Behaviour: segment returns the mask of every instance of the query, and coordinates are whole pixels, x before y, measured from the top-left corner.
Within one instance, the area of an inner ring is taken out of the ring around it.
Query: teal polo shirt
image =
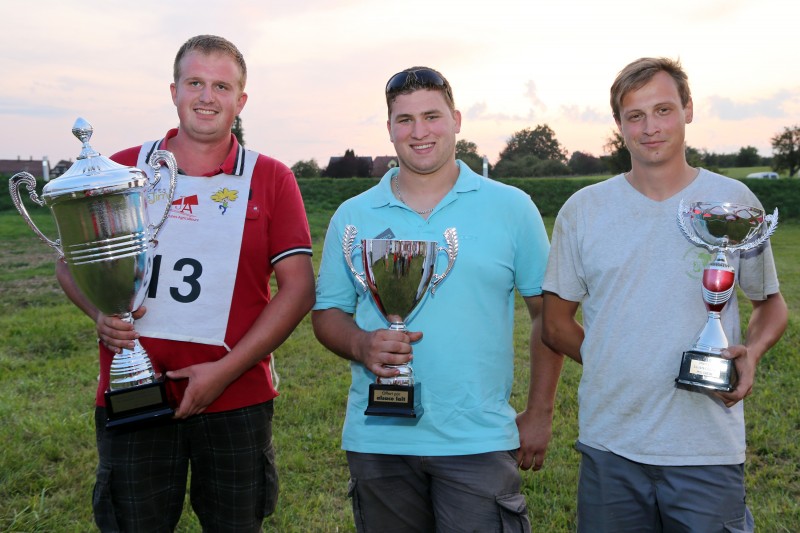
[[[412,369],[420,388],[424,414],[417,419],[365,415],[369,386],[377,377],[358,362],[350,362],[352,378],[342,439],[342,449],[355,452],[406,455],[457,455],[516,449],[520,445],[514,410],[509,403],[513,377],[514,289],[524,297],[540,295],[550,245],[541,217],[530,197],[519,189],[479,176],[458,160],[460,172],[454,187],[438,204],[427,220],[396,199],[391,190],[391,179],[400,169],[391,169],[376,186],[344,202],[331,219],[327,233],[318,277],[315,310],[334,308],[353,314],[358,327],[370,331],[389,327],[372,300],[355,279],[344,260],[342,237],[346,225],[353,225],[358,230],[354,245],[365,239],[381,238],[435,241],[445,248],[444,230],[455,227],[458,238],[458,253],[452,270],[431,296],[429,291],[406,322],[410,331],[423,331],[424,337],[413,345]],[[443,274],[448,262],[443,251],[437,256],[436,273]],[[359,248],[351,255],[358,271],[362,272]]]

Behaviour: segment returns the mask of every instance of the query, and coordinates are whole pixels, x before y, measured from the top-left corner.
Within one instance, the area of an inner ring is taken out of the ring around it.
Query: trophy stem
[[[113,357],[110,369],[110,390],[121,390],[155,382],[156,376],[148,355],[137,339],[133,349],[124,349]],[[125,313],[119,317],[125,321],[132,324],[134,320],[131,313]]]
[[[721,323],[720,313],[715,311],[708,311],[708,319],[691,349],[715,355],[719,355],[723,349],[728,348],[728,341]]]
[[[161,376],[156,374],[148,355],[137,339],[133,349],[125,349],[114,355],[111,363],[109,388],[105,393],[107,421],[106,428],[131,427],[139,424],[170,420],[175,411],[169,405],[165,384]],[[131,313],[120,314],[121,319],[132,324],[134,320]]]
[[[377,382],[381,384],[413,386],[414,382],[413,371],[409,364],[401,364],[397,365],[384,365],[388,368],[393,368],[399,370],[399,374],[391,377],[378,377]],[[392,331],[408,331],[404,321],[392,321],[388,329]]]

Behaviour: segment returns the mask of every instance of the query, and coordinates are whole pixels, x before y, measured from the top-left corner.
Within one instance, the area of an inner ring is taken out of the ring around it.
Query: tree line
[[[582,176],[620,173],[631,169],[630,155],[619,132],[613,129],[604,146],[604,155],[598,157],[578,150],[570,154],[557,139],[554,131],[546,123],[515,132],[508,140],[495,165],[488,166],[492,177],[541,177]],[[788,127],[771,138],[773,152],[771,157],[762,157],[754,146],[746,146],[733,153],[716,153],[686,145],[687,161],[693,166],[698,166],[717,171],[721,168],[740,167],[769,166],[777,173],[795,177],[800,169],[800,125]],[[366,177],[370,176],[369,158],[358,157],[351,148],[342,157],[334,158],[329,166],[322,169],[314,159],[298,161],[291,167],[296,177]],[[483,159],[476,143],[461,138],[456,145],[456,156],[479,174],[483,172]]]

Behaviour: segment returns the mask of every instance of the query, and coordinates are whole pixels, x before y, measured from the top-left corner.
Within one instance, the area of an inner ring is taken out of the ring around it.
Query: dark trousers
[[[472,531],[484,533],[501,532],[530,532],[525,499],[520,492],[521,479],[514,450],[462,456],[402,456],[346,452],[351,473],[350,488],[356,529],[360,533],[436,532],[441,533]]]
[[[93,498],[93,508],[96,523],[102,532],[168,532],[174,530],[179,520],[186,492],[188,472],[191,467],[190,501],[205,532],[239,532],[260,531],[263,518],[273,512],[277,501],[278,486],[271,427],[273,407],[272,401],[228,412],[197,415],[187,419],[134,430],[105,429],[105,409],[97,408],[95,415],[97,445],[99,460]]]
[[[743,465],[673,466],[656,466],[634,462],[613,453],[599,450],[577,443],[582,454],[578,495],[578,531],[588,533],[744,533],[753,531],[753,519],[745,503],[744,474]]]

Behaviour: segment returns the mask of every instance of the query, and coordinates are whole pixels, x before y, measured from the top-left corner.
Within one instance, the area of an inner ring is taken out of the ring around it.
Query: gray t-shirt
[[[680,201],[720,201],[762,207],[751,191],[743,183],[701,169],[695,181],[673,197],[658,203],[635,190],[622,174],[577,192],[565,203],[558,215],[553,232],[550,257],[543,288],[567,300],[581,303],[586,337],[581,348],[583,373],[579,389],[579,440],[590,447],[610,451],[639,463],[669,466],[743,463],[745,456],[745,439],[742,401],[730,408],[710,395],[676,388],[674,380],[679,370],[682,353],[690,348],[708,318],[701,294],[702,269],[713,258],[706,249],[692,244],[683,234],[676,219]],[[762,300],[779,290],[772,252],[768,244],[728,259],[736,270],[737,282],[748,299]],[[741,335],[737,300],[735,294],[722,311],[722,322],[730,344],[739,344]]]

